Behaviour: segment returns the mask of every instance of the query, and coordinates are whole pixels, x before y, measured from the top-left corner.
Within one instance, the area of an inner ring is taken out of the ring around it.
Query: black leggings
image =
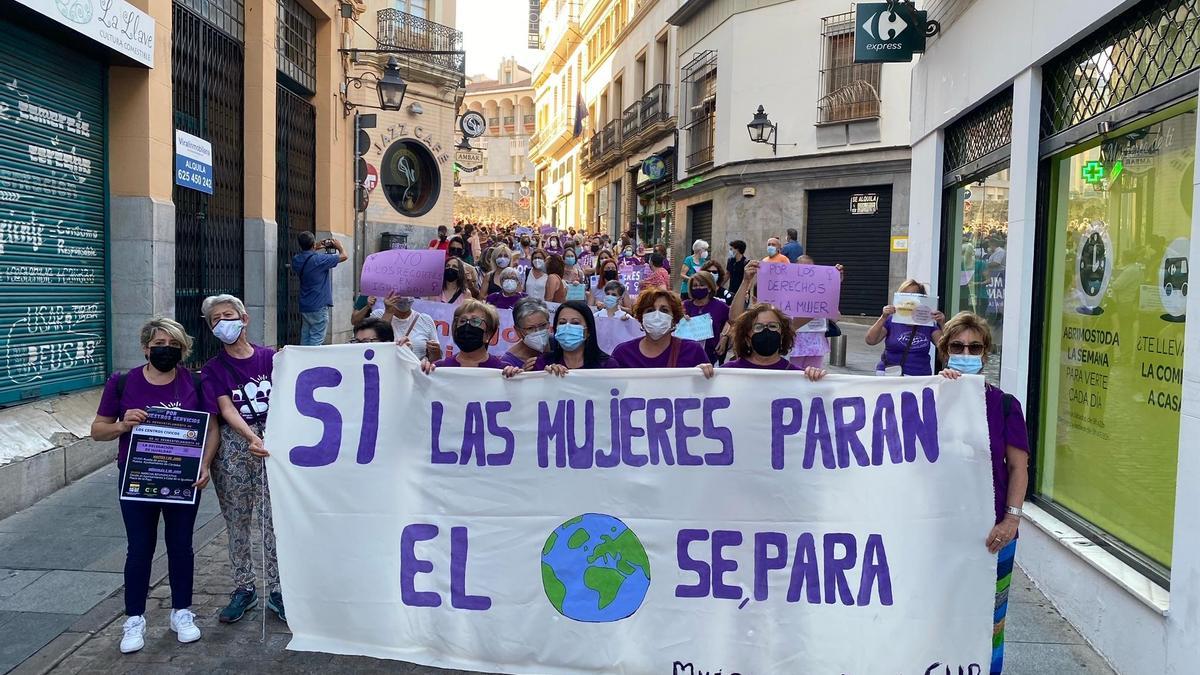
[[[127,536],[127,555],[124,570],[125,594],[125,610],[127,616],[141,616],[145,613],[152,563],[154,558],[160,512],[165,523],[165,540],[168,557],[168,572],[174,609],[189,608],[192,602],[194,559],[192,536],[202,491],[198,491],[195,505],[120,500],[120,505]]]

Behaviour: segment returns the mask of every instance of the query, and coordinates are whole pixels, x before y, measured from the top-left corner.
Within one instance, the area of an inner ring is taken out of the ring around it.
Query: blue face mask
[[[585,342],[585,332],[583,326],[574,324],[559,324],[555,330],[555,337],[560,346],[566,351],[574,352]]]
[[[769,245],[766,249],[768,257],[772,257],[776,255],[778,251],[776,246]]]
[[[971,355],[967,354],[951,354],[947,366],[964,374],[979,374],[982,370],[983,365],[982,356]]]
[[[606,307],[611,308],[615,307],[619,301],[619,299],[617,296],[609,295],[604,295],[603,301]]]

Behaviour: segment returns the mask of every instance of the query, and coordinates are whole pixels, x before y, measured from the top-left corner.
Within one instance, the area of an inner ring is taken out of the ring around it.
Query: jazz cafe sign
[[[912,2],[860,3],[856,5],[855,32],[855,63],[890,62],[910,62],[914,54],[925,52],[927,37],[937,34],[939,27],[937,23],[928,20],[926,11],[917,10]]]

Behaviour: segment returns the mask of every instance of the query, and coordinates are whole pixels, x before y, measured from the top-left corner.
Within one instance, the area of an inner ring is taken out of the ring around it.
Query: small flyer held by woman
[[[120,498],[124,500],[195,504],[196,490],[193,486],[199,474],[208,426],[209,414],[205,412],[159,407],[147,408],[147,421],[132,429],[129,452],[122,477]]]

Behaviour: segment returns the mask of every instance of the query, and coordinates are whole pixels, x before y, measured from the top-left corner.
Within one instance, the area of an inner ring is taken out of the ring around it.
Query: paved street
[[[30,508],[0,522],[0,632],[6,637],[0,644],[0,668],[18,673],[166,673],[203,672],[340,673],[345,672],[446,673],[450,671],[371,659],[285,651],[289,633],[285,625],[269,614],[264,626],[262,604],[234,626],[220,626],[215,617],[228,598],[229,578],[224,527],[213,492],[207,489],[196,527],[196,575],[194,608],[205,637],[197,644],[179,645],[168,628],[169,590],[165,577],[165,553],[160,540],[145,649],[136,655],[122,656],[117,649],[122,627],[121,574],[125,540],[113,488],[117,472],[110,466],[66,488]],[[1073,675],[1113,673],[1051,606],[1043,595],[1019,569],[1015,578],[1008,625],[1008,668],[1010,675]],[[841,325],[847,337],[847,366],[830,370],[856,374],[873,374],[879,348],[864,345],[865,327],[847,321]]]

